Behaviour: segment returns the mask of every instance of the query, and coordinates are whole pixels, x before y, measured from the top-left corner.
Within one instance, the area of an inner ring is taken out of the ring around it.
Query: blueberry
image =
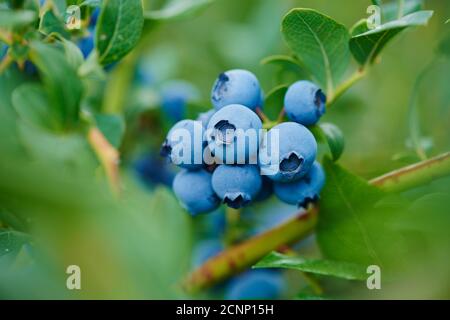
[[[296,205],[306,208],[309,203],[312,202],[317,201],[319,194],[323,187],[325,182],[325,174],[321,166],[318,162],[315,162],[306,176],[299,180],[294,182],[286,183],[277,182],[274,186],[274,192],[279,199],[289,204]]]
[[[167,135],[166,139],[161,148],[161,156],[165,157],[174,164],[186,169],[195,170],[199,169],[203,167],[203,151],[206,144],[203,139],[204,135],[204,130],[200,122],[192,120],[182,120],[174,125]]]
[[[261,88],[260,92],[260,96],[259,100],[258,107],[262,109],[264,107],[265,99],[265,95],[263,90]]]
[[[87,35],[86,35],[78,41],[78,46],[84,57],[85,58],[87,58],[93,50],[94,48],[94,33],[92,30],[88,30],[88,31]]]
[[[326,97],[322,90],[318,86],[311,82],[302,80],[304,81],[299,81],[291,85],[287,91],[284,100],[284,105],[286,113],[289,119],[296,122],[307,126],[316,124],[325,112]]]
[[[218,208],[218,209],[203,217],[202,224],[202,228],[205,232],[207,235],[216,237],[219,235],[223,234],[225,232],[227,223],[225,213],[223,209],[224,208]]]
[[[38,72],[39,73],[37,68],[36,65],[29,60],[25,60],[23,66],[23,68],[19,68],[19,64],[15,62],[15,66],[19,72],[23,72],[22,71],[26,74],[32,77],[34,77],[38,76]],[[5,46],[4,49],[4,53],[2,52],[0,52],[0,60],[2,59],[7,52],[8,50],[8,46]],[[3,53],[3,57],[2,55]]]
[[[298,180],[306,174],[310,169],[315,159],[317,151],[317,144],[315,138],[307,128],[300,124],[293,122],[286,122],[273,127],[264,138],[259,153],[259,162],[262,173],[266,175],[272,180],[286,182]]]
[[[230,300],[266,299],[281,299],[286,286],[283,276],[279,271],[269,270],[251,270],[233,279],[226,288],[225,299]]]
[[[222,201],[230,207],[237,209],[242,207],[248,204],[256,197],[262,186],[262,180],[257,166],[253,165],[233,166],[221,165],[213,172],[212,183],[213,189]]]
[[[156,58],[151,55],[143,55],[139,60],[136,67],[135,72],[135,79],[137,83],[141,85],[146,87],[155,86],[163,80],[165,73],[162,76],[157,56]]]
[[[193,215],[210,212],[217,208],[221,202],[213,191],[211,180],[213,175],[204,170],[191,171],[185,170],[181,170],[176,176],[173,182],[173,189],[175,194],[183,207]]]
[[[96,7],[92,13],[91,16],[89,23],[89,26],[94,27],[97,23],[100,12],[100,8],[98,7]]]
[[[230,104],[240,104],[254,110],[258,107],[261,107],[261,89],[258,80],[254,74],[245,70],[236,69],[221,73],[213,85],[211,96],[213,106],[218,110]]]
[[[142,86],[147,87],[148,87],[152,86],[156,84],[156,78],[151,66],[144,63],[139,63],[139,64],[135,71],[135,81]]]
[[[209,240],[204,240],[195,246],[192,257],[192,264],[194,268],[201,266],[205,262],[211,258],[215,256],[224,250],[224,246],[220,240],[216,239],[207,239]]]
[[[208,146],[218,163],[233,164],[256,164],[258,151],[260,143],[260,131],[262,128],[262,122],[254,112],[242,105],[233,104],[225,107],[217,111],[210,119],[206,136],[208,142]]]
[[[255,218],[252,224],[252,228],[249,231],[248,236],[254,236],[261,233],[271,229],[295,217],[298,213],[298,208],[294,206],[286,204],[280,201],[274,201],[270,206],[266,206],[263,208],[258,208],[257,216],[254,214]]]
[[[4,58],[6,55],[9,48],[7,45],[4,45],[0,43],[0,60]]]
[[[261,202],[266,200],[272,196],[273,192],[273,181],[266,176],[262,176],[262,186],[258,194],[255,199],[256,202]]]
[[[174,178],[174,172],[169,169],[166,164],[163,163],[160,158],[155,157],[155,156],[151,154],[138,158],[133,164],[133,168],[137,175],[139,179],[147,186],[152,187],[159,184],[171,186]]]
[[[33,64],[30,60],[26,60],[24,65],[24,69],[25,73],[31,76],[36,76],[38,74],[38,70],[35,64]]]
[[[197,121],[200,121],[205,129],[208,127],[208,124],[211,118],[215,113],[217,111],[213,110],[209,110],[211,111],[204,112],[199,114],[197,118]]]
[[[179,121],[185,117],[187,109],[187,103],[191,101],[199,99],[200,94],[196,88],[191,84],[185,81],[178,80],[169,82],[162,86],[161,91],[162,103],[162,107],[163,111],[171,120],[175,121]]]

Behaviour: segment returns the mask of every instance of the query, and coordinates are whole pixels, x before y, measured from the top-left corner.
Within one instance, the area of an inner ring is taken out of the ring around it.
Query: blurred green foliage
[[[205,216],[193,221],[180,207],[167,187],[145,188],[137,182],[131,168],[133,161],[142,154],[156,153],[170,123],[160,111],[159,88],[170,79],[186,79],[200,89],[203,98],[189,106],[196,112],[210,109],[209,95],[213,81],[221,71],[234,68],[246,68],[257,74],[266,93],[298,79],[299,73],[284,70],[274,63],[260,64],[265,57],[276,54],[291,54],[280,32],[282,18],[292,7],[312,8],[332,17],[349,28],[365,16],[370,1],[342,0],[230,0],[200,1],[199,5],[176,17],[179,8],[162,1],[144,1],[146,19],[140,43],[108,73],[91,57],[82,62],[76,49],[60,39],[63,51],[32,41],[30,59],[41,69],[41,78],[27,75],[14,65],[0,75],[0,241],[0,285],[0,298],[126,298],[153,299],[186,297],[179,285],[180,278],[189,270],[191,244],[210,227]],[[401,33],[383,52],[382,63],[376,63],[365,78],[349,90],[326,115],[324,121],[337,124],[345,137],[345,150],[339,163],[363,178],[371,178],[419,159],[414,143],[426,141],[426,157],[450,150],[449,130],[450,124],[450,61],[448,51],[450,3],[438,0],[426,0],[424,7],[435,12],[428,26]],[[329,296],[352,298],[359,297],[402,298],[448,298],[448,206],[450,179],[443,179],[402,195],[414,205],[407,210],[398,210],[398,230],[411,234],[409,261],[400,280],[387,286],[382,292],[369,295],[363,285],[330,279],[322,282]],[[87,128],[97,126],[121,154],[122,195],[118,198],[111,193],[103,171],[86,138]],[[66,290],[66,267],[72,264],[80,265],[82,272],[82,291]],[[7,22],[4,13],[0,14],[0,29],[5,24],[19,28],[36,19],[31,6],[28,11],[13,18],[17,21]],[[411,141],[409,108],[412,92],[416,107],[415,125],[420,127],[420,140]],[[150,83],[136,82],[135,75],[140,68],[148,69],[154,80]],[[252,208],[253,213],[276,210],[278,204],[273,201],[263,207]],[[11,50],[16,57],[28,56],[19,45]],[[416,87],[414,82],[424,69],[428,70]],[[385,219],[380,219],[379,231],[383,233]],[[388,203],[389,212],[396,210],[395,203]],[[275,99],[267,107],[280,108]],[[308,254],[318,256],[318,249],[314,248]],[[92,8],[84,8],[82,13],[85,17]],[[279,112],[268,111],[272,120]],[[76,40],[80,35],[75,32],[71,36]],[[53,1],[58,9],[62,1]],[[411,291],[411,280],[416,289]]]

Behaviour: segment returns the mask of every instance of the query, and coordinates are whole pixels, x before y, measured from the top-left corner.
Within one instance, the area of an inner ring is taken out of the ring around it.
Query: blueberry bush
[[[450,42],[449,3],[436,0],[361,1],[233,0],[0,0],[0,299],[169,299],[192,298],[217,299],[346,299],[449,298],[449,292],[450,120]]]

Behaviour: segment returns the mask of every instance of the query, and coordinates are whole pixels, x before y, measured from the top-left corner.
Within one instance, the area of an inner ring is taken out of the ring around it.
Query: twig
[[[225,279],[232,275],[237,273],[252,265],[258,261],[268,253],[284,245],[294,243],[302,239],[313,230],[316,223],[318,210],[316,207],[312,207],[308,211],[303,213],[286,223],[280,225],[271,230],[256,236],[227,250],[215,257],[209,260],[198,269],[188,276],[184,283],[184,287],[189,291],[196,291]]]
[[[277,119],[277,123],[279,124],[283,122],[283,119],[286,113],[285,110],[285,108],[283,107],[279,114]]]
[[[231,246],[231,245],[235,244],[236,240],[237,239],[239,234],[236,230],[240,221],[241,211],[240,209],[235,209],[227,207],[225,212],[226,218],[226,230],[225,237],[227,244]]]
[[[264,123],[271,122],[271,121],[267,116],[262,110],[261,108],[257,107],[255,110],[255,112],[260,118]]]
[[[12,41],[12,37],[11,33],[3,29],[0,29],[0,40],[8,45],[11,45]]]
[[[306,272],[301,272],[301,273],[305,280],[313,291],[314,293],[315,294],[319,296],[324,294],[324,291],[322,287],[319,282],[314,275]]]
[[[268,231],[246,241],[225,251],[209,260],[187,277],[184,283],[184,287],[191,292],[195,292],[219,282],[247,268],[255,263],[272,251],[276,250],[282,246],[291,244],[303,239],[313,232],[317,222],[317,216],[319,211],[319,207],[310,207],[306,213],[301,212],[294,218]],[[450,152],[449,152],[436,157],[392,172],[370,181],[371,184],[380,188],[387,192],[397,192],[416,187],[428,183],[434,179],[450,175]]]
[[[331,107],[346,91],[365,76],[367,72],[365,68],[364,68],[357,70],[353,75],[340,85],[338,86],[332,95],[328,97],[327,107]]]
[[[420,162],[391,172],[370,181],[371,184],[390,192],[401,192],[415,187],[419,185],[427,184],[435,179],[450,174],[450,152],[448,152],[425,161]]]
[[[10,66],[13,61],[13,60],[9,54],[1,61],[0,62],[0,74],[1,74]]]
[[[94,127],[89,130],[88,135],[88,140],[91,146],[96,154],[102,165],[106,173],[112,191],[117,197],[120,192],[119,163],[119,152],[111,145],[98,128]]]
[[[397,15],[397,19],[399,19],[403,17],[404,11],[404,0],[398,0],[399,4],[397,5],[399,6]]]

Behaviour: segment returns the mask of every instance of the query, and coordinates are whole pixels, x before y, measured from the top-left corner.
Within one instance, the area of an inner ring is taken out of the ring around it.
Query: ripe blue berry
[[[90,21],[89,22],[89,26],[94,27],[97,23],[100,12],[100,8],[98,7],[96,8],[95,8],[91,15]]]
[[[192,259],[192,264],[194,268],[198,267],[211,258],[215,256],[224,250],[224,246],[220,240],[214,239],[207,239],[209,240],[204,240],[197,244],[193,252]]]
[[[135,171],[140,181],[142,181],[146,186],[151,187],[160,184],[171,186],[174,178],[174,173],[161,159],[157,157],[152,154],[150,154],[137,159],[133,164],[134,171]]]
[[[182,120],[174,125],[167,135],[166,139],[161,148],[160,155],[167,158],[174,164],[186,169],[192,170],[196,170],[203,167],[203,151],[206,144],[204,140],[203,141],[204,131],[200,122],[192,120]]]
[[[257,202],[261,202],[266,200],[272,196],[273,192],[273,181],[266,176],[262,176],[262,185],[260,190],[254,201]]]
[[[226,290],[225,299],[230,300],[266,299],[280,299],[282,296],[286,286],[285,280],[280,272],[272,270],[251,270],[233,279],[229,284]]]
[[[173,189],[176,196],[184,208],[193,215],[195,215],[212,211],[218,207],[220,203],[220,201],[213,190],[211,182],[211,174],[204,170],[191,171],[183,170],[177,174],[173,182]]]
[[[260,97],[258,105],[258,107],[262,109],[264,107],[265,101],[265,95],[263,90],[261,88],[260,93]]]
[[[242,164],[246,163],[257,164],[257,157],[260,141],[260,136],[259,132],[262,128],[262,122],[254,112],[242,105],[229,105],[217,111],[211,118],[208,125],[207,135],[208,146],[214,156],[219,163],[232,164]]]
[[[286,93],[284,101],[284,105],[286,113],[289,119],[296,122],[307,126],[316,124],[325,112],[326,96],[318,86],[311,82],[302,80],[304,81],[299,81],[291,85]]]
[[[280,201],[274,201],[268,206],[262,208],[258,208],[257,214],[252,225],[252,227],[247,234],[250,238],[250,236],[254,236],[261,233],[273,228],[293,218],[298,214],[298,210],[295,206],[289,205]]]
[[[262,185],[262,180],[257,166],[253,165],[233,166],[221,165],[213,172],[212,183],[213,189],[222,201],[230,207],[237,209],[246,205],[254,199],[260,190]]]
[[[4,58],[6,55],[9,47],[6,45],[4,45],[0,43],[0,60]]]
[[[307,128],[300,124],[293,122],[285,122],[274,127],[268,132],[261,146],[259,154],[259,162],[263,174],[267,175],[271,180],[286,182],[297,180],[305,175],[310,169],[315,159],[317,151],[317,144],[315,138]]]
[[[78,41],[78,46],[84,57],[85,58],[87,58],[90,54],[94,48],[94,33],[92,30],[88,30],[88,34],[82,38]]]
[[[175,121],[179,121],[185,118],[187,105],[188,102],[198,99],[200,95],[197,89],[191,84],[185,81],[178,80],[169,82],[162,86],[161,90],[162,104],[162,108],[164,112],[171,120]]]
[[[218,209],[203,217],[201,221],[201,226],[204,233],[212,237],[217,237],[225,232],[227,224],[225,213],[224,209],[220,207]]]
[[[321,166],[318,162],[315,162],[306,176],[296,182],[284,183],[278,182],[274,184],[274,191],[276,195],[280,200],[289,204],[295,205],[306,208],[309,203],[312,202],[317,201],[319,194],[323,187],[325,182],[325,174]]]
[[[218,110],[230,104],[240,104],[254,110],[258,107],[261,107],[261,90],[259,82],[255,75],[247,70],[236,69],[221,73],[213,85],[211,96],[211,100],[214,107]]]
[[[31,76],[36,76],[38,74],[38,70],[35,64],[33,64],[30,60],[26,60],[24,65],[24,69],[25,73]]]

